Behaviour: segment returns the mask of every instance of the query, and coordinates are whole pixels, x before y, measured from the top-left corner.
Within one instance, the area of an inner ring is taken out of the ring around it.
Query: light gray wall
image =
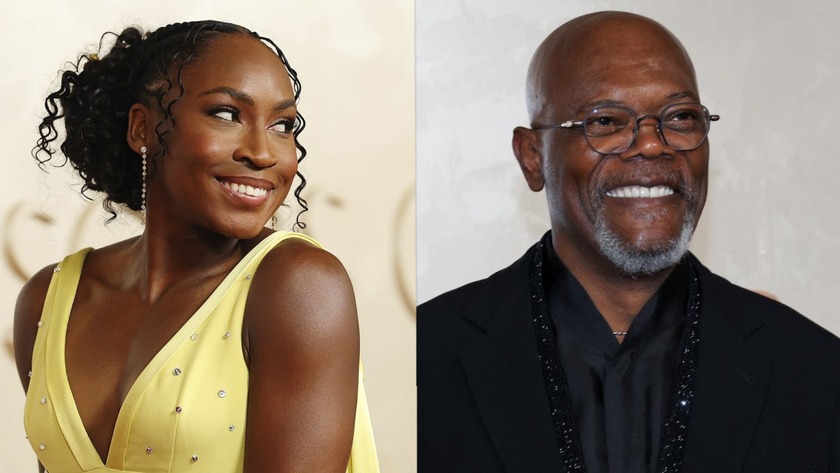
[[[448,290],[488,275],[514,261],[549,227],[545,197],[529,191],[512,154],[510,142],[513,126],[527,124],[524,102],[524,76],[533,50],[551,30],[577,15],[600,10],[625,10],[649,16],[676,33],[692,56],[698,76],[702,101],[723,119],[712,125],[709,199],[691,248],[712,270],[745,287],[765,290],[839,335],[840,322],[833,298],[840,288],[840,213],[837,209],[837,180],[840,175],[840,89],[840,1],[822,0],[803,3],[758,0],[685,2],[659,0],[625,1],[580,1],[426,0],[417,3],[417,123],[418,299],[420,303]]]

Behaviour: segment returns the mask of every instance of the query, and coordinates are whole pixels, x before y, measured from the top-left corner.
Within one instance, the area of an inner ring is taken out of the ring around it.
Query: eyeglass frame
[[[707,119],[707,128],[703,139],[693,148],[690,149],[674,150],[682,152],[694,151],[704,144],[707,138],[710,130],[711,123],[720,120],[720,115],[710,113],[707,107],[699,103],[691,102],[671,104],[664,107],[658,115],[645,115],[638,118],[635,111],[627,107],[610,105],[594,108],[586,111],[583,120],[568,120],[561,123],[553,125],[531,126],[531,130],[563,129],[584,128],[584,136],[591,149],[597,153],[604,156],[621,154],[632,148],[636,141],[641,122],[646,119],[652,118],[657,121],[656,129],[663,143],[667,146],[671,146],[668,142],[662,130],[662,115],[668,108],[684,105],[698,105],[705,111],[704,115]],[[596,149],[590,141],[589,136],[586,132],[585,126],[586,116],[596,110],[606,108],[616,108],[628,111],[633,117],[637,117],[633,132],[633,137],[626,149],[619,152],[604,153]]]

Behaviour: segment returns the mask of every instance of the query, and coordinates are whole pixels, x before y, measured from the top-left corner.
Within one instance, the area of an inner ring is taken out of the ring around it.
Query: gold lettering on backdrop
[[[341,198],[333,194],[329,194],[321,192],[320,186],[313,186],[313,187],[308,196],[303,196],[307,201],[308,207],[313,211],[316,207],[315,202],[323,203],[338,210],[344,210],[345,204]],[[311,227],[300,232],[313,238],[318,239],[313,232]],[[288,204],[283,203],[283,207],[289,207]],[[304,213],[303,219],[305,220],[306,213]],[[294,222],[293,218],[291,221]]]
[[[416,298],[412,289],[413,283],[413,267],[412,262],[415,257],[415,253],[410,247],[415,236],[414,227],[414,211],[415,189],[412,182],[402,193],[397,205],[395,216],[391,232],[391,237],[388,242],[392,247],[393,273],[402,305],[412,317],[416,316]],[[327,207],[331,207],[339,211],[345,211],[345,200],[335,195],[322,191],[321,186],[314,186],[307,197],[308,205],[313,211]],[[311,227],[301,232],[318,240]],[[290,207],[284,203],[285,208]],[[292,221],[292,217],[287,219]]]
[[[6,264],[17,277],[23,282],[27,281],[32,275],[27,272],[20,261],[18,261],[18,254],[14,248],[13,236],[21,233],[15,231],[18,215],[25,209],[27,205],[25,201],[20,201],[10,209],[4,220],[3,231],[3,254]],[[33,212],[28,216],[32,219],[47,225],[52,225],[55,219],[41,212]]]
[[[23,213],[27,205],[23,200],[16,204],[10,209],[5,218],[3,224],[3,233],[2,237],[3,255],[6,264],[15,276],[23,282],[27,281],[31,276],[24,268],[22,263],[18,259],[18,252],[15,251],[14,245],[13,236],[22,233],[15,231],[19,215]],[[9,358],[14,358],[13,338],[11,331],[4,336],[3,345],[5,351]],[[33,212],[28,216],[33,220],[48,225],[52,225],[54,221],[53,218],[41,212]]]
[[[400,200],[394,225],[394,232],[392,240],[394,244],[393,253],[394,271],[399,291],[402,301],[409,313],[416,317],[416,298],[412,290],[412,267],[411,260],[415,258],[415,252],[407,248],[413,240],[416,233],[410,232],[414,227],[414,213],[415,190],[414,185],[410,185],[404,192]],[[410,261],[403,261],[407,257]]]

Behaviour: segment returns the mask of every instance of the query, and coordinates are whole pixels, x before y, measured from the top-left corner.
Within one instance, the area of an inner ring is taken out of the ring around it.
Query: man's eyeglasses
[[[633,110],[625,107],[615,106],[600,107],[588,111],[582,120],[569,120],[556,125],[534,126],[533,130],[540,130],[560,128],[567,129],[582,127],[587,141],[593,150],[603,155],[621,154],[631,148],[637,137],[641,121],[650,118],[657,120],[657,130],[665,144],[676,151],[691,151],[700,147],[707,137],[711,122],[720,120],[720,115],[711,115],[705,106],[695,103],[681,103],[670,105],[664,108],[659,116],[647,115],[638,118]]]

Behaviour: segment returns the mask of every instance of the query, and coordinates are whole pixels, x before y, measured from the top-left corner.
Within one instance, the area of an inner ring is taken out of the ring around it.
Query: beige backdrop
[[[0,205],[2,256],[0,260],[0,379],[0,472],[35,471],[36,460],[24,438],[22,419],[24,398],[11,357],[12,315],[16,296],[27,275],[85,246],[99,247],[141,231],[135,218],[122,217],[106,227],[100,202],[87,203],[78,196],[79,185],[66,168],[53,170],[49,176],[40,173],[29,155],[46,94],[64,61],[75,60],[78,52],[99,41],[101,33],[134,24],[153,29],[171,22],[212,18],[237,23],[275,39],[299,73],[303,88],[299,108],[308,121],[300,142],[310,151],[302,166],[309,183],[304,193],[312,210],[305,215],[309,232],[344,262],[353,281],[359,309],[368,398],[383,472],[410,472],[416,469],[416,406],[414,356],[414,36],[412,0],[296,1],[250,1],[235,7],[234,2],[148,0],[144,2],[78,1],[72,2],[5,2],[0,39],[4,69],[0,77],[0,121],[3,195]],[[290,229],[293,218],[278,226]]]
[[[837,23],[840,18],[840,1],[818,0],[803,2],[752,0],[710,0],[699,2],[664,0],[581,0],[573,2],[550,0],[461,0],[425,0],[417,3],[417,82],[418,296],[420,303],[452,288],[486,276],[512,263],[550,227],[544,194],[529,191],[511,150],[512,128],[527,124],[524,88],[527,67],[534,50],[549,32],[575,16],[599,10],[624,10],[647,15],[665,25],[680,38],[695,63],[702,101],[722,119],[711,126],[709,197],[691,248],[708,267],[741,286],[773,292],[784,302],[839,335],[840,323],[833,297],[840,288],[836,271],[840,264],[840,213],[837,209],[836,181],[840,171],[840,148],[835,111],[840,103],[840,46]]]

